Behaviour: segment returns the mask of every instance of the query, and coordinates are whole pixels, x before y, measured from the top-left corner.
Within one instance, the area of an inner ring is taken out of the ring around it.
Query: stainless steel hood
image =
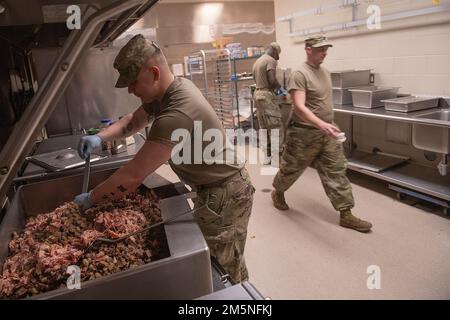
[[[60,53],[46,77],[40,85],[21,117],[14,127],[7,141],[0,154],[0,201],[4,198],[9,186],[23,161],[30,151],[33,145],[33,140],[44,126],[76,70],[85,56],[88,48],[106,46],[126,30],[149,10],[159,0],[103,0],[85,1],[79,0],[78,4],[82,10],[82,28],[71,31],[64,43]],[[59,23],[58,12],[74,2],[69,0],[9,0],[0,2],[5,9],[0,15],[0,27],[12,28],[25,25],[40,26],[51,23]]]

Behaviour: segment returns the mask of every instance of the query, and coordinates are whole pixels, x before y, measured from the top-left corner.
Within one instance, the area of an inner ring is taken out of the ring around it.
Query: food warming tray
[[[409,112],[427,109],[437,107],[439,102],[439,98],[420,97],[414,96],[410,96],[406,97],[403,97],[391,99],[383,100],[382,101],[385,105],[385,109],[391,111],[405,112]]]
[[[54,151],[31,156],[26,159],[44,168],[55,172],[63,170],[77,167],[85,165],[85,161],[79,156],[77,150],[70,148]],[[91,162],[93,162],[106,158],[106,156],[98,155],[100,154],[91,153]]]
[[[161,227],[167,242],[167,256],[159,260],[153,261],[141,266],[119,272],[92,280],[81,282],[81,289],[69,289],[65,287],[39,294],[31,297],[33,299],[191,299],[212,293],[213,287],[209,249],[199,228],[192,216],[188,215],[180,220]],[[82,174],[19,186],[8,210],[0,224],[0,269],[8,254],[8,246],[12,233],[22,231],[27,217],[51,211],[65,202],[70,201],[80,192],[83,178]],[[160,204],[161,212],[163,219],[168,219],[182,212],[190,210],[186,191],[180,189],[179,184],[172,184],[157,174],[153,174],[145,179],[141,188],[149,188],[162,199]],[[91,173],[90,189],[105,180],[116,170],[104,170],[97,172]]]

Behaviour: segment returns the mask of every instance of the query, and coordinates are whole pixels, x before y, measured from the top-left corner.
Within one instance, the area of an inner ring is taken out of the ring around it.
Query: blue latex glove
[[[276,95],[279,96],[287,96],[288,93],[286,89],[282,87],[281,87],[275,91]]]
[[[93,206],[93,204],[90,199],[91,197],[92,190],[87,193],[83,193],[78,195],[74,198],[74,202],[80,206],[81,211],[84,211],[88,209]]]
[[[79,142],[78,148],[78,152],[79,156],[83,159],[86,159],[88,155],[90,155],[93,150],[101,145],[102,141],[102,139],[97,135],[88,135],[82,137]]]

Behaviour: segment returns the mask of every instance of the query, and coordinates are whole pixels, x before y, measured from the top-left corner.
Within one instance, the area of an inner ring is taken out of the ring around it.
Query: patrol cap
[[[121,88],[127,87],[136,81],[136,79],[142,67],[156,52],[160,50],[158,46],[152,41],[146,40],[142,34],[137,34],[130,39],[124,47],[122,47],[115,59],[113,64],[114,68],[118,70],[120,75],[114,87]]]
[[[326,37],[322,35],[317,35],[306,39],[305,42],[305,46],[308,47],[313,47],[315,48],[327,46],[332,47],[332,44],[329,42],[328,41]]]
[[[270,45],[270,47],[275,49],[276,51],[277,49],[278,55],[281,53],[281,48],[279,44],[275,42],[272,42]]]

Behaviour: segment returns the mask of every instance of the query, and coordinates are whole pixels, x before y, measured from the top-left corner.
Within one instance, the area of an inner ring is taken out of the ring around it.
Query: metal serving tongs
[[[188,214],[193,213],[206,207],[207,205],[206,204],[201,206],[185,212],[165,220],[158,222],[140,230],[131,233],[116,239],[101,238],[97,238],[93,241],[91,243],[84,251],[82,255],[78,258],[78,261],[94,246],[101,243],[114,244],[122,241],[127,239],[132,236],[146,232],[149,230],[164,224],[167,224],[176,220],[183,216],[184,216]]]
[[[89,154],[86,159],[85,162],[85,167],[84,172],[82,189],[82,193],[86,193],[88,191],[90,175],[90,154]]]

